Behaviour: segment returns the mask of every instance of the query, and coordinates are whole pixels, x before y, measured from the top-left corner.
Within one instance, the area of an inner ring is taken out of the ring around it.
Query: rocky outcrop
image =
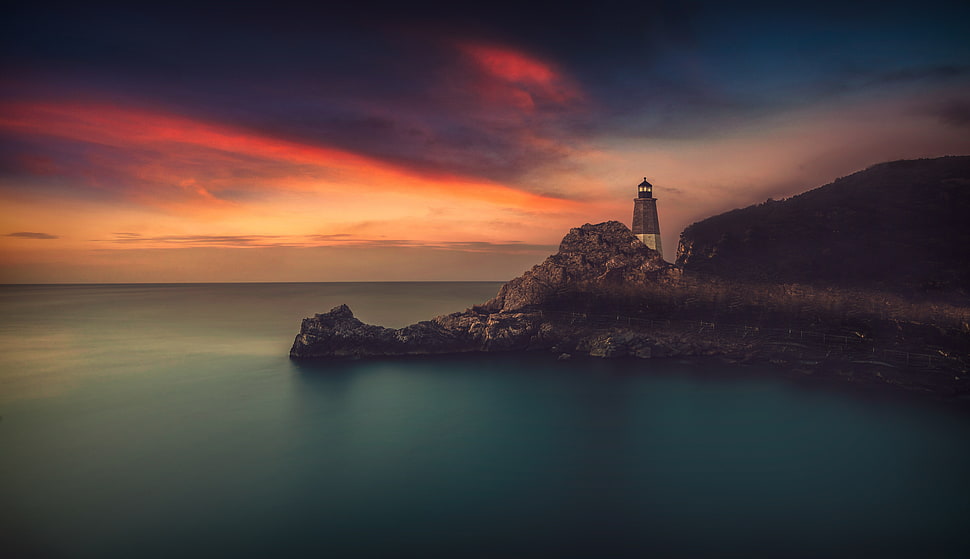
[[[575,324],[542,311],[482,313],[472,309],[413,324],[400,329],[392,329],[366,324],[355,318],[347,305],[341,305],[328,312],[305,319],[289,355],[294,358],[350,358],[445,354],[472,352],[500,352],[546,350],[568,357],[575,354],[606,358],[623,357],[675,357],[719,354],[743,351],[746,346],[742,344],[731,345],[696,339],[684,333],[645,332],[621,327],[596,328],[584,323]]]
[[[325,313],[304,319],[300,331],[294,342],[290,355],[299,358],[358,358],[366,356],[398,355],[444,353],[454,353],[472,350],[471,337],[457,328],[451,329],[443,327],[434,321],[424,321],[399,329],[392,329],[363,323],[355,317],[348,305],[340,305]],[[470,324],[468,331],[474,331]]]
[[[462,312],[445,315],[397,329],[363,324],[345,304],[304,320],[290,352],[292,358],[341,358],[551,349],[566,352],[579,352],[602,356],[637,355],[644,357],[653,354],[652,340],[626,333],[622,344],[613,343],[615,336],[599,339],[603,332],[592,332],[586,327],[579,328],[563,325],[543,309],[545,303],[565,290],[594,291],[641,285],[646,282],[666,282],[679,278],[679,270],[664,261],[656,251],[648,248],[622,223],[612,221],[573,229],[563,238],[559,251],[521,276],[505,284],[493,300]]]
[[[539,313],[501,313],[484,314],[473,310],[441,316],[397,329],[393,329],[366,324],[357,319],[347,305],[341,305],[328,312],[304,319],[301,329],[294,342],[290,355],[295,358],[353,358],[387,356],[446,354],[480,351],[513,351],[547,346],[542,336],[548,329],[542,330],[542,320]]]
[[[557,253],[549,257],[542,263],[504,285],[495,298],[482,305],[483,309],[493,312],[509,312],[532,307],[539,307],[551,297],[567,289],[591,291],[638,285],[645,283],[670,281],[679,277],[680,270],[664,261],[658,252],[647,247],[621,222],[609,221],[604,223],[573,228],[563,239]]]
[[[851,382],[894,386],[950,399],[965,398],[970,392],[970,376],[963,361],[965,332],[957,335],[953,359],[941,352],[932,368],[925,354],[911,367],[908,352],[924,353],[928,341],[878,348],[869,341],[840,351],[823,340],[819,343],[754,334],[720,328],[714,333],[713,324],[690,322],[691,328],[668,321],[637,321],[603,320],[596,303],[624,291],[675,283],[658,291],[673,292],[690,282],[678,282],[679,272],[638,240],[621,223],[609,222],[572,229],[563,240],[559,252],[503,286],[496,297],[481,305],[395,330],[362,323],[345,304],[304,320],[290,352],[293,359],[346,359],[478,352],[547,351],[563,360],[578,355],[602,358],[655,358],[715,356],[726,363],[753,363],[776,367],[782,374],[846,380]],[[885,356],[906,355],[906,362],[888,363]],[[581,314],[590,305],[594,316]],[[711,330],[698,330],[697,324],[711,326]]]

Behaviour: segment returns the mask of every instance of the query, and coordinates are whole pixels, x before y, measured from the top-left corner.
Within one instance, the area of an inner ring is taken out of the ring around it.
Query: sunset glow
[[[614,218],[629,223],[635,186],[646,175],[656,187],[664,245],[673,249],[684,226],[718,212],[799,193],[884,160],[970,153],[966,35],[946,24],[958,18],[915,18],[905,36],[893,32],[901,17],[891,9],[880,15],[844,13],[864,31],[843,39],[841,53],[859,68],[853,75],[806,45],[826,45],[822,31],[844,24],[821,13],[759,12],[747,30],[730,25],[740,16],[713,5],[693,12],[641,10],[599,22],[562,15],[547,26],[547,14],[517,11],[514,18],[419,14],[326,20],[331,32],[296,27],[282,41],[262,18],[181,20],[164,13],[134,34],[123,31],[143,19],[122,11],[100,21],[70,10],[54,15],[24,10],[11,37],[0,97],[0,257],[2,282],[173,281],[290,281],[448,279],[508,279],[545,257],[571,227]],[[79,43],[61,42],[58,28],[78,22]],[[184,29],[186,41],[160,48],[156,38]]]

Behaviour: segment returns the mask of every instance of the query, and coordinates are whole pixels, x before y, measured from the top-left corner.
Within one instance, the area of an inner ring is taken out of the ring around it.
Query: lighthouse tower
[[[644,178],[643,182],[638,185],[638,196],[634,200],[634,209],[632,225],[632,231],[646,246],[659,252],[661,257],[663,256],[657,208],[657,200],[653,198],[652,191],[653,186]]]

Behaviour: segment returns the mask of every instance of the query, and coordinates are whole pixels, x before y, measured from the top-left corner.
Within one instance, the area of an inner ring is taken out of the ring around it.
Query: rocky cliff
[[[681,235],[677,261],[687,273],[698,273],[733,280],[779,283],[800,283],[841,287],[868,287],[907,293],[970,291],[970,218],[970,156],[898,161],[880,164],[783,201],[772,201],[711,217],[687,227]]]
[[[663,261],[657,252],[646,247],[622,223],[611,221],[572,229],[563,239],[558,252],[524,274],[504,285],[494,299],[465,311],[441,316],[399,329],[391,329],[364,324],[344,305],[304,320],[290,352],[292,358],[358,358],[363,357],[541,349],[573,350],[584,346],[587,353],[598,351],[588,329],[564,326],[544,308],[548,301],[565,291],[594,292],[653,283],[671,282],[679,278],[679,269]],[[609,345],[611,354],[640,352],[641,357],[654,352],[671,353],[660,348],[650,349],[652,340],[624,339],[622,345],[612,338],[599,343]]]

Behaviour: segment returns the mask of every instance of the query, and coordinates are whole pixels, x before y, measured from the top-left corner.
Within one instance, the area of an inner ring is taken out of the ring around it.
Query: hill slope
[[[908,292],[939,290],[970,292],[970,156],[886,162],[783,201],[773,201],[711,217],[687,227],[682,233],[676,262],[687,271],[734,279],[770,282],[792,282],[847,286],[862,286]]]

